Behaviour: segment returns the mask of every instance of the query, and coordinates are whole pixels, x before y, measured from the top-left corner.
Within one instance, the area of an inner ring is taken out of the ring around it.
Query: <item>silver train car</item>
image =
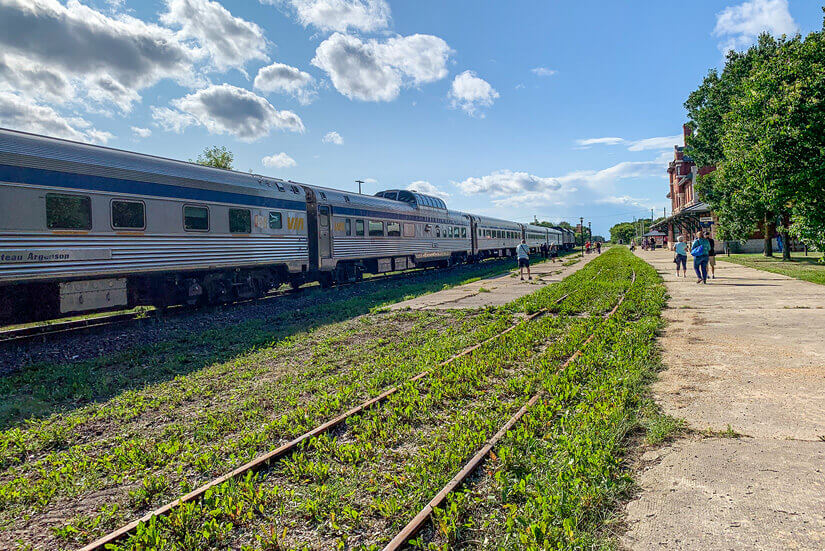
[[[163,307],[175,304],[217,303],[261,295],[277,285],[319,281],[322,285],[359,280],[364,273],[377,273],[435,264],[446,265],[514,255],[517,244],[528,235],[524,224],[449,210],[441,199],[406,190],[389,190],[367,196],[254,174],[205,167],[196,164],[8,130],[0,129],[0,323],[52,318],[67,314],[150,304]]]

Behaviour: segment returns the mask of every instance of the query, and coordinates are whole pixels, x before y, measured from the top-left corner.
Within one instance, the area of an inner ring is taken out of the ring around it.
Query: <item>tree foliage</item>
[[[610,240],[614,243],[629,243],[636,235],[637,231],[633,223],[629,222],[623,222],[616,224],[610,228]]]
[[[776,219],[792,221],[788,229],[784,223],[779,226],[787,242],[788,232],[821,249],[825,247],[825,95],[825,34],[817,32],[804,37],[778,38],[762,35],[756,44],[745,52],[730,52],[722,74],[711,71],[697,90],[691,93],[685,105],[695,134],[689,138],[686,152],[699,166],[716,165],[717,170],[697,179],[697,189],[702,199],[710,204],[719,220],[720,237],[724,239],[745,239],[758,227],[762,226],[766,239],[765,255],[770,255],[770,230]],[[789,259],[788,247],[782,250]]]
[[[201,165],[229,170],[233,170],[234,154],[224,146],[214,146],[205,148],[199,155],[195,162]]]

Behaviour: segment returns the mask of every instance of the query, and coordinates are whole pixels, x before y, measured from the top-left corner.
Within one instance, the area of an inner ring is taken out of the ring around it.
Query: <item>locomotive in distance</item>
[[[433,265],[449,265],[511,255],[523,237],[535,253],[543,243],[559,251],[574,247],[574,233],[562,228],[548,228],[450,210],[441,199],[407,190],[387,190],[370,196],[268,177],[4,129],[0,129],[0,323],[56,318],[66,314],[149,305],[164,307],[177,304],[214,303],[257,297],[287,282],[294,287],[316,280],[325,286],[361,280],[363,273],[379,273]]]

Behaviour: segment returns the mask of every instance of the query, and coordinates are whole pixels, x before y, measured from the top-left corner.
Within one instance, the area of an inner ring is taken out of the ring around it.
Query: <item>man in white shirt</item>
[[[516,250],[517,254],[521,280],[525,280],[524,279],[523,275],[525,267],[527,269],[528,279],[533,280],[530,272],[529,257],[529,249],[524,239],[522,239],[521,243],[518,245]]]

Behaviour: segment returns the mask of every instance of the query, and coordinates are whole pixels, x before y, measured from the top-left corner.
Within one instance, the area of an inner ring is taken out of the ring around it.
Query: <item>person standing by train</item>
[[[529,254],[529,249],[524,238],[521,242],[518,246],[516,250],[518,259],[518,263],[520,274],[521,280],[524,280],[524,269],[527,268],[528,279],[532,280],[530,269]]]

